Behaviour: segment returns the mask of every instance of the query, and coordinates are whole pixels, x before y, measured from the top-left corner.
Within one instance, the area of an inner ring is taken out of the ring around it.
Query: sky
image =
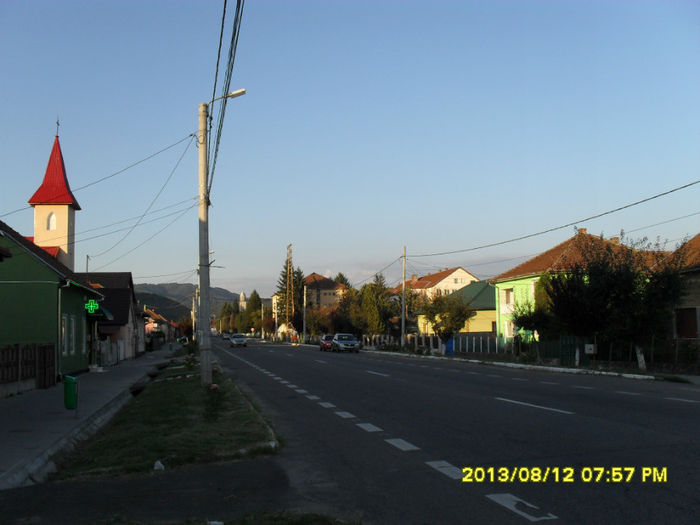
[[[493,277],[573,236],[575,226],[596,234],[668,241],[667,248],[700,232],[700,5],[695,1],[569,1],[249,0],[244,9],[230,89],[246,88],[247,94],[228,102],[213,181],[210,212],[211,284],[235,292],[273,294],[291,242],[295,267],[332,277],[342,271],[357,287],[381,270],[389,284],[400,283],[402,249],[407,251],[407,275],[421,275],[459,265],[482,279]],[[33,213],[26,203],[43,179],[59,119],[59,135],[69,182],[82,209],[76,215],[75,271],[100,271],[131,271],[136,283],[195,282],[198,259],[197,185],[198,155],[192,136],[198,128],[198,105],[212,99],[223,1],[0,1],[0,74],[0,219],[25,235],[32,235]],[[235,2],[230,0],[218,87],[222,85]],[[582,220],[689,184],[693,185],[596,219]],[[141,224],[126,232],[149,209]]]

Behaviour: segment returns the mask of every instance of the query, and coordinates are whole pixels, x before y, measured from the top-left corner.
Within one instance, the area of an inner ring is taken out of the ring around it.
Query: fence
[[[49,388],[56,384],[55,344],[50,343],[37,344],[11,345],[0,348],[0,394],[7,395],[37,388]]]

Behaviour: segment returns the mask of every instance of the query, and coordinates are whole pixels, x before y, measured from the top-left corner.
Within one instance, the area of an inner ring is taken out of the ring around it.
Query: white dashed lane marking
[[[616,393],[626,395],[637,396],[642,395],[639,393],[624,391],[615,391]]]
[[[308,394],[308,391],[304,389],[296,389],[295,391],[300,394]]]
[[[338,411],[334,413],[342,418],[347,419],[356,417],[353,414],[345,411]]]
[[[593,390],[594,388],[595,387],[583,386],[575,385],[571,387],[577,389]]]
[[[462,478],[462,470],[445,461],[429,461],[425,463],[431,467],[435,469],[445,475],[453,479],[457,480]]]
[[[307,399],[312,400],[319,400],[320,398],[319,396],[315,395],[306,395]]]
[[[540,381],[541,384],[555,385],[559,385],[561,383],[556,382],[544,381]]]
[[[321,407],[326,408],[335,408],[335,406],[333,403],[327,402],[320,402],[318,403]]]
[[[380,432],[383,430],[382,429],[370,423],[358,423],[357,426],[361,428],[367,432]]]
[[[389,374],[381,373],[382,372],[377,372],[369,370],[365,371],[370,374],[376,375],[384,377],[389,377]]]
[[[416,446],[402,439],[398,438],[393,438],[391,439],[386,439],[385,441],[395,447],[402,451],[408,451],[419,450],[419,447]]]
[[[526,382],[530,380],[523,378],[512,377],[514,378],[511,378],[512,380],[517,381],[521,381]]]

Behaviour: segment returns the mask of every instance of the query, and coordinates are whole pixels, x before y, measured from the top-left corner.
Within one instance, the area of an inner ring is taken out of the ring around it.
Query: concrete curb
[[[379,350],[369,347],[365,347],[361,351],[376,353],[381,355],[400,356],[408,358],[443,360],[447,360],[453,362],[458,362],[462,361],[474,364],[480,364],[522,369],[564,373],[586,375],[599,375],[617,377],[640,380],[657,380],[655,376],[649,375],[625,373],[595,370],[572,368],[547,366],[495,361],[491,361],[474,359],[457,359],[444,356],[422,355],[415,355],[398,352],[388,352]]]
[[[5,474],[0,485],[0,491],[13,488],[41,483],[46,480],[49,474],[55,471],[56,467],[51,458],[57,453],[71,450],[81,441],[87,439],[108,423],[112,418],[132,397],[131,392],[127,389],[118,394],[76,427],[68,434],[58,439],[47,449],[32,459],[28,460],[16,465]],[[145,375],[135,382],[147,380],[149,375]]]

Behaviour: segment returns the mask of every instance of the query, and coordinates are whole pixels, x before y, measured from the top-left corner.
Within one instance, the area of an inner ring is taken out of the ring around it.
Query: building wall
[[[535,287],[541,276],[537,276],[529,277],[494,283],[496,290],[496,299],[497,333],[498,337],[503,337],[508,339],[513,337],[513,332],[512,315],[515,304],[522,304],[529,301],[534,304],[535,296]]]
[[[469,284],[478,280],[477,278],[462,268],[458,268],[447,277],[431,288],[423,289],[417,289],[416,292],[426,295],[426,297],[431,298],[437,293],[444,295],[448,295],[461,289]]]
[[[34,243],[38,246],[58,246],[60,250],[58,257],[59,261],[70,269],[74,271],[74,252],[73,247],[75,231],[75,211],[71,206],[65,205],[34,205]],[[52,212],[55,216],[55,230],[49,230],[48,218]]]
[[[60,375],[88,368],[86,336],[88,328],[84,305],[87,300],[87,291],[73,285],[59,289],[59,276],[33,256],[0,236],[0,243],[3,247],[12,248],[13,257],[4,260],[0,269],[0,344],[33,343],[53,343],[57,345],[57,370]],[[59,296],[60,294],[61,311],[59,315]]]
[[[460,331],[460,333],[489,333],[493,331],[493,324],[497,319],[496,310],[478,310],[475,316],[465,322],[464,326]],[[420,334],[430,335],[434,333],[432,326],[424,315],[418,315],[417,320],[418,329]]]
[[[13,256],[0,263],[0,336],[0,344],[31,343],[56,343],[59,323],[58,310],[58,276],[28,253],[23,250],[0,235],[0,245],[12,252]]]

